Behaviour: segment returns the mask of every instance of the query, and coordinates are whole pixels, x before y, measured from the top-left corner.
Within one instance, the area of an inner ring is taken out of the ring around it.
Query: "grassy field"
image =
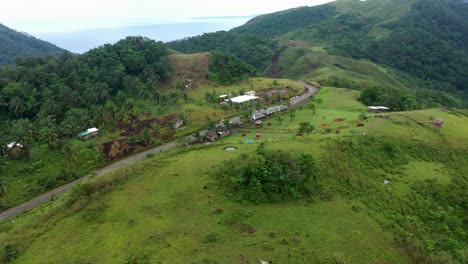
[[[253,146],[243,145],[238,152],[224,152],[225,143],[212,146],[161,160],[157,158],[143,162],[144,169],[114,191],[87,205],[86,209],[44,228],[48,231],[34,239],[31,246],[15,263],[120,263],[133,256],[143,263],[182,263],[188,261],[192,263],[254,263],[262,259],[280,263],[329,263],[335,261],[345,261],[358,262],[363,259],[374,262],[408,263],[403,253],[396,247],[390,234],[384,232],[366,211],[355,212],[351,209],[357,202],[341,199],[325,202],[295,202],[256,206],[234,202],[217,190],[210,175],[211,167],[221,161],[249,151]],[[16,220],[21,223],[8,232],[25,234],[20,228],[22,220]],[[289,147],[293,148],[303,144],[297,143]],[[9,235],[0,235],[0,241]]]
[[[360,83],[376,84],[402,88],[407,88],[384,68],[369,61],[352,59],[339,56],[330,55],[327,51],[327,47],[322,44],[313,43],[302,41],[293,41],[281,38],[280,43],[289,47],[280,54],[278,62],[271,67],[269,71],[271,75],[297,79],[314,80],[322,80],[334,77],[356,81]]]
[[[317,108],[315,115],[310,108],[310,103],[300,107],[292,121],[286,113],[281,122],[275,118],[267,120],[272,125],[257,131],[253,129],[244,138],[240,132],[215,143],[175,150],[146,160],[122,170],[129,179],[108,189],[102,189],[65,210],[66,196],[14,219],[0,224],[0,245],[10,243],[18,248],[19,257],[12,263],[258,263],[260,259],[278,263],[411,263],[407,253],[395,243],[393,233],[387,228],[389,220],[378,210],[371,209],[357,197],[336,194],[330,200],[316,199],[257,205],[237,201],[218,187],[213,177],[214,168],[221,162],[254,151],[260,142],[268,142],[269,148],[297,153],[309,153],[320,158],[327,154],[327,145],[337,139],[358,138],[374,136],[462,147],[467,147],[466,117],[435,109],[401,113],[416,118],[435,116],[448,120],[440,132],[408,121],[403,117],[391,113],[392,119],[370,118],[363,127],[356,127],[358,116],[367,108],[357,101],[359,93],[351,90],[324,87],[313,101]],[[382,178],[392,182],[384,196],[403,197],[412,190],[412,186],[422,181],[433,180],[443,185],[451,184],[452,174],[447,171],[444,164],[431,161],[410,160],[407,164],[394,171],[376,171],[377,179],[361,178],[376,188],[383,188]],[[332,126],[349,125],[339,134],[334,133],[298,136],[294,133],[264,133],[267,129],[296,130],[301,122],[309,122],[319,129],[324,123]],[[249,145],[246,140],[254,137],[259,131],[263,138]],[[223,150],[230,145],[236,147],[238,151],[228,152]],[[337,122],[338,118],[346,120]]]

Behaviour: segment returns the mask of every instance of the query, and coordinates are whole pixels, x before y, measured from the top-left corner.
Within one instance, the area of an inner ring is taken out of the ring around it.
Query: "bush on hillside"
[[[221,164],[216,172],[216,176],[222,185],[232,192],[238,195],[240,199],[256,203],[273,202],[296,199],[313,194],[319,173],[315,159],[309,154],[292,155],[288,152],[282,151],[274,151],[267,149],[264,143],[260,144],[255,153],[242,155],[238,158],[227,161]]]
[[[250,65],[245,63],[244,61],[233,55],[228,54],[220,52],[213,52],[211,56],[211,60],[209,69],[210,71],[209,78],[218,83],[223,85],[232,84],[243,80],[256,74],[256,71],[254,67]]]

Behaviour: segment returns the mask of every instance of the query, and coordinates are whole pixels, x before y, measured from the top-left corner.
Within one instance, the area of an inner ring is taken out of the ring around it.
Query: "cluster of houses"
[[[228,120],[228,123],[224,120],[220,120],[220,122],[216,125],[215,129],[211,130],[204,131],[201,135],[206,141],[212,142],[218,139],[229,135],[232,133],[231,128],[234,127],[240,128],[244,125],[240,117],[237,116]],[[284,105],[277,105],[279,106],[274,106],[259,110],[254,111],[250,117],[251,122],[252,121],[259,127],[263,125],[263,119],[269,118],[273,117],[276,113],[282,113],[288,110],[288,107]]]

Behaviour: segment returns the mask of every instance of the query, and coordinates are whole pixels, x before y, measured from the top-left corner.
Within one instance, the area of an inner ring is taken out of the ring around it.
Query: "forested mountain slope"
[[[64,50],[52,44],[38,39],[32,36],[28,35],[24,33],[18,32],[7,27],[0,23],[0,65],[12,64],[17,56],[24,57],[36,56],[57,55],[61,54]]]
[[[204,34],[200,36],[192,37],[168,43],[168,46],[173,49],[183,53],[191,53],[189,54],[212,51],[220,51],[233,54],[262,71],[268,66],[278,47],[275,41],[249,34],[239,34],[223,31],[220,32]]]
[[[380,64],[389,66],[410,74],[422,80],[435,88],[442,89],[446,91],[468,91],[467,80],[468,76],[464,73],[468,67],[468,5],[462,1],[448,0],[433,0],[403,1],[373,0],[365,1],[343,0],[329,4],[316,7],[303,7],[257,17],[246,24],[233,30],[235,33],[252,34],[260,36],[319,42],[331,45],[333,53],[357,59],[367,59]]]

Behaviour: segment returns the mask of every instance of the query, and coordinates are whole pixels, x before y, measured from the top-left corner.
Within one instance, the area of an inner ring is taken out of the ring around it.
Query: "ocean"
[[[180,39],[187,37],[199,35],[205,33],[214,32],[222,30],[228,30],[246,23],[251,18],[247,17],[232,17],[224,18],[209,18],[191,19],[186,21],[180,22],[163,23],[143,25],[122,26],[92,29],[78,30],[68,32],[36,33],[35,36],[43,40],[47,41],[72,52],[81,54],[89,50],[105,44],[112,44],[128,36],[144,36],[156,40],[165,42]]]

